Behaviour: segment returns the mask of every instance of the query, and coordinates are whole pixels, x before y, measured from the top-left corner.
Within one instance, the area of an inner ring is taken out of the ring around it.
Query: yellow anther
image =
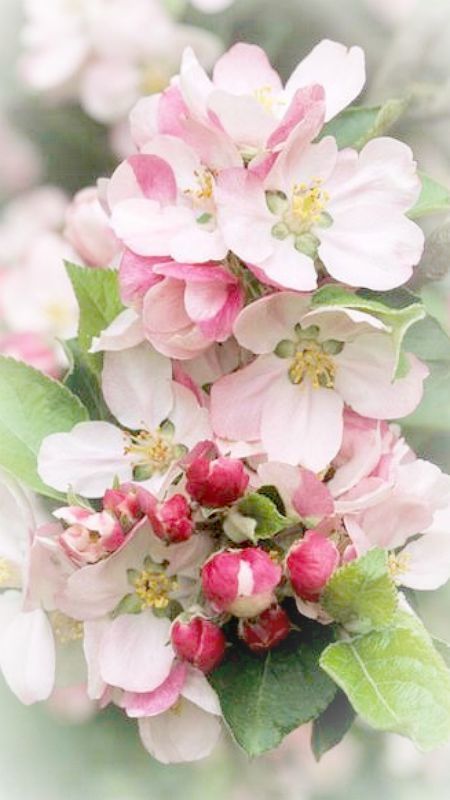
[[[159,433],[153,433],[149,431],[142,431],[137,434],[130,436],[130,442],[125,448],[125,452],[133,457],[133,462],[135,466],[148,466],[153,472],[164,472],[175,458],[175,447],[168,439]]]
[[[305,230],[318,221],[326,206],[330,198],[329,193],[320,188],[321,183],[320,179],[314,179],[309,185],[302,183],[294,185],[291,201],[290,215],[294,217],[297,222],[301,224],[303,229]]]
[[[134,587],[137,595],[141,601],[143,611],[146,608],[166,609],[169,604],[170,600],[170,593],[174,591],[177,587],[177,580],[167,576],[164,572],[160,571],[143,570],[133,582]]]
[[[392,578],[397,578],[409,570],[410,562],[410,554],[402,552],[398,554],[391,553],[388,558],[388,566],[389,572]]]
[[[272,111],[275,101],[272,88],[270,85],[264,85],[254,91],[254,96],[260,105],[268,112]]]
[[[334,388],[334,384],[336,371],[336,367],[331,357],[323,351],[319,344],[312,342],[308,344],[308,346],[296,353],[289,369],[289,377],[293,384],[301,384],[305,378],[308,378],[315,389],[320,388]]]
[[[214,176],[211,170],[205,168],[204,170],[195,172],[195,177],[198,188],[196,189],[187,189],[184,193],[190,197],[193,201],[202,205],[213,197],[214,183]]]
[[[56,640],[61,644],[68,644],[83,639],[83,623],[68,616],[57,610],[49,613],[49,617]]]
[[[14,564],[6,559],[0,557],[0,587],[7,588],[11,588],[20,587],[21,583],[21,576],[19,568]]]

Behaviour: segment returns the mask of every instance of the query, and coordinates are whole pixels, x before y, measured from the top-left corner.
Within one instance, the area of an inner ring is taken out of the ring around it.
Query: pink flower
[[[214,555],[207,561],[202,570],[202,585],[205,596],[217,611],[225,611],[239,617],[253,617],[262,612],[272,604],[274,597],[274,590],[280,581],[282,573],[281,567],[275,564],[266,552],[258,548],[243,548],[245,549],[223,551]]]
[[[311,130],[311,139],[318,133],[324,118],[329,119],[340,111],[359,94],[365,79],[363,51],[357,46],[349,49],[338,43],[324,40],[297,66],[284,88],[276,71],[272,68],[264,51],[257,46],[243,43],[236,44],[216,62],[211,81],[190,49],[184,54],[178,84],[181,97],[191,117],[199,123],[226,134],[248,160],[267,149],[279,146],[296,127],[305,126]]]
[[[186,491],[201,505],[208,507],[221,507],[230,505],[240,498],[245,492],[250,479],[241,460],[219,456],[217,449],[213,443],[204,441],[198,444],[190,454],[184,460],[186,466]]]
[[[305,600],[313,602],[318,600],[321,592],[331,576],[338,566],[340,559],[339,552],[333,541],[320,533],[311,530],[306,533],[305,537],[291,547],[286,560],[286,569],[296,595]]]
[[[144,259],[141,268],[141,279],[137,277],[137,260],[128,257],[126,263],[130,265],[131,275],[122,263],[120,275],[121,283],[126,287],[122,294],[130,291],[133,282],[147,289],[142,300],[142,322],[145,336],[158,351],[171,358],[190,359],[207,350],[214,341],[223,342],[231,335],[233,324],[244,303],[243,292],[237,279],[223,267],[213,263],[201,265],[181,264],[169,261],[148,265],[149,259]],[[136,289],[134,296],[136,303]]]
[[[123,484],[117,489],[109,489],[104,493],[102,504],[104,510],[109,512],[115,516],[125,533],[131,530],[135,524],[148,514],[153,507],[156,501],[152,494],[136,484]]]
[[[194,531],[194,524],[190,507],[188,502],[184,496],[180,494],[174,494],[170,498],[159,504],[155,503],[154,507],[146,513],[152,525],[153,530],[156,536],[165,541],[174,543],[185,541],[190,538]]]
[[[242,346],[259,355],[251,364],[218,380],[211,389],[211,421],[216,435],[232,440],[261,441],[269,459],[295,465],[299,464],[313,471],[323,470],[336,455],[341,445],[343,432],[343,408],[345,402],[358,413],[376,418],[401,417],[411,413],[420,401],[423,381],[429,371],[413,356],[407,355],[410,369],[405,377],[393,381],[396,361],[395,347],[389,332],[378,319],[368,314],[331,306],[309,311],[309,299],[292,292],[281,292],[254,302],[240,313],[234,327],[235,336]]]
[[[110,227],[108,217],[99,200],[97,187],[88,187],[78,192],[74,198],[66,213],[66,224],[64,235],[83,260],[85,264],[96,267],[106,267],[112,265],[120,251],[120,244]]]
[[[11,357],[24,362],[37,369],[55,378],[59,376],[61,370],[61,366],[57,357],[55,350],[51,348],[43,337],[36,333],[26,332],[19,332],[15,333],[8,333],[0,336],[0,351],[3,355]]]
[[[282,607],[278,605],[273,605],[264,611],[254,619],[240,619],[238,628],[239,636],[252,651],[257,653],[264,652],[275,647],[288,636],[291,629],[291,624],[288,616]]]
[[[107,511],[96,513],[77,506],[72,506],[59,509],[53,513],[59,519],[63,520],[68,525],[59,538],[59,543],[66,554],[75,565],[79,567],[88,564],[95,563],[118,549],[124,543],[125,535],[120,524],[114,516]]]
[[[172,645],[178,657],[185,660],[203,672],[208,672],[214,669],[221,661],[225,653],[226,641],[221,628],[210,620],[200,616],[195,616],[186,621],[180,619],[175,621],[171,629],[171,637]]]
[[[218,178],[216,192],[219,224],[228,247],[250,266],[257,268],[257,276],[266,283],[302,291],[314,289],[317,284],[315,261],[319,258],[331,276],[348,285],[387,291],[404,283],[411,277],[413,267],[420,260],[424,239],[421,229],[406,217],[406,213],[416,202],[421,186],[411,151],[405,144],[389,138],[372,139],[359,154],[350,148],[338,152],[336,141],[328,136],[318,143],[310,144],[293,136],[266,175],[259,176],[253,171],[237,168],[223,171]],[[383,237],[374,233],[382,228]]]

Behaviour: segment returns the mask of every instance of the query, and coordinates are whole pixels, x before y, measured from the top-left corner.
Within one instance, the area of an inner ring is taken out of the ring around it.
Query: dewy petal
[[[143,428],[156,429],[170,413],[173,404],[172,383],[172,370],[170,361],[155,350],[147,342],[136,347],[118,352],[109,352],[105,354],[102,378],[102,389],[106,403],[116,418],[124,425],[134,430]]]
[[[309,306],[309,297],[302,296],[295,292],[286,291],[267,296],[252,303],[242,310],[237,319],[234,326],[234,334],[241,345],[255,354],[259,354],[272,352],[280,340],[292,338],[294,334],[294,326],[301,321]]]
[[[144,333],[140,316],[132,309],[124,309],[113,321],[107,328],[102,331],[98,337],[94,337],[90,352],[111,351],[124,350],[135,346],[141,343],[144,338]]]
[[[138,724],[140,736],[143,744],[147,751],[155,758],[164,764],[189,762],[199,760],[210,754],[218,742],[221,732],[221,725],[217,716],[208,713],[187,700],[183,700],[180,706],[156,717],[140,719]]]
[[[169,675],[173,663],[174,655],[170,641],[170,619],[157,617],[150,611],[145,611],[138,614],[125,614],[119,616],[111,622],[102,639],[99,655],[99,661],[102,678],[108,683],[132,692],[147,692],[152,691],[162,684]]]
[[[279,75],[272,67],[264,50],[256,45],[241,42],[234,45],[223,55],[216,62],[213,73],[213,82],[215,87],[236,95],[253,95],[258,89],[269,87],[276,95],[283,89]]]
[[[147,717],[153,717],[165,712],[177,702],[184,685],[186,679],[187,667],[186,663],[175,663],[165,681],[159,686],[151,692],[141,693],[129,692],[125,692],[122,700],[122,704],[128,716],[136,718]]]
[[[286,366],[284,374],[274,381],[270,390],[266,395],[261,417],[261,438],[269,460],[278,460],[294,465],[298,464],[315,472],[325,469],[337,453],[341,445],[343,432],[343,402],[338,393],[330,389],[322,388],[313,388],[308,379],[301,385],[295,385],[290,382]]]
[[[38,457],[38,471],[42,480],[50,486],[67,493],[70,486],[73,491],[87,497],[101,497],[106,489],[110,488],[115,477],[124,482],[131,479],[131,464],[125,453],[126,442],[122,431],[117,427],[109,423],[101,421],[78,423],[69,433],[52,434],[43,440]]]
[[[348,405],[361,415],[377,419],[392,419],[404,417],[413,412],[419,403],[423,393],[423,382],[428,374],[428,368],[413,355],[407,355],[410,367],[407,375],[394,381],[395,351],[390,337],[381,333],[360,335],[355,341],[346,344],[342,352],[334,358],[337,367],[335,387]]]
[[[314,84],[319,84],[324,87],[326,96],[326,120],[330,119],[355,99],[361,91],[365,82],[365,72],[364,53],[360,47],[354,47],[348,48],[339,43],[325,39],[318,44],[300,63],[294,71],[286,84],[285,93],[290,97],[297,88]]]
[[[8,686],[24,704],[28,705],[49,698],[54,685],[55,673],[55,648],[53,634],[51,626],[45,613],[40,608],[29,612],[21,612],[12,620],[2,634],[0,645],[0,666]]]
[[[211,388],[211,422],[214,431],[217,435],[227,439],[241,441],[256,441],[260,439],[261,417],[267,394],[273,382],[281,372],[286,371],[286,365],[283,360],[271,355],[262,355],[248,366],[218,380]]]

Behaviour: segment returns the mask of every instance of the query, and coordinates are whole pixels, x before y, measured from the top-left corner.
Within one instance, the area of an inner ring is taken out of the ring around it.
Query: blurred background
[[[54,345],[54,336],[69,337],[76,326],[76,309],[61,267],[61,259],[76,249],[78,262],[90,263],[91,254],[76,241],[76,222],[67,210],[72,195],[108,173],[129,150],[126,116],[140,95],[162,89],[177,68],[184,45],[192,44],[206,67],[210,67],[222,50],[239,40],[261,44],[284,78],[322,37],[362,46],[366,51],[368,80],[362,103],[373,105],[390,98],[410,98],[409,109],[392,133],[412,145],[421,169],[450,186],[450,0],[235,0],[199,0],[193,3],[171,0],[0,0],[0,351],[20,357],[54,375],[63,368],[63,355]],[[372,733],[358,723],[344,741],[317,764],[310,753],[308,728],[291,735],[276,753],[251,763],[227,740],[212,758],[198,765],[164,767],[152,761],[139,744],[135,726],[111,709],[94,718],[92,708],[77,696],[55,696],[48,705],[27,709],[0,684],[0,800],[113,800],[210,800],[345,800],[446,800],[450,795],[450,748],[422,756],[406,739]],[[415,450],[450,472],[450,357],[436,359],[422,409],[405,422],[404,432]],[[450,331],[450,282],[447,277],[449,262],[450,218],[428,218],[426,253],[413,281],[431,313]],[[431,594],[421,593],[418,610],[433,634],[450,641],[450,588]],[[100,209],[89,206],[89,212],[101,226]]]

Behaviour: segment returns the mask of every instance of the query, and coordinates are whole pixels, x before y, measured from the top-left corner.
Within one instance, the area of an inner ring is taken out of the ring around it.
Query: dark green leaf
[[[87,409],[91,420],[111,420],[112,416],[104,401],[101,388],[102,353],[91,354],[80,348],[77,339],[64,342],[65,349],[70,361],[70,369],[64,381],[65,385],[81,400]]]
[[[321,132],[320,138],[329,135],[335,137],[339,148],[352,147],[360,149],[371,139],[384,133],[399,119],[406,109],[407,101],[400,99],[390,99],[383,106],[369,107],[362,107],[354,106],[346,109],[325,125]]]
[[[339,744],[351,727],[355,719],[355,712],[344,693],[339,689],[332,702],[319,717],[314,720],[312,729],[311,744],[312,750],[317,761],[330,749]]]

